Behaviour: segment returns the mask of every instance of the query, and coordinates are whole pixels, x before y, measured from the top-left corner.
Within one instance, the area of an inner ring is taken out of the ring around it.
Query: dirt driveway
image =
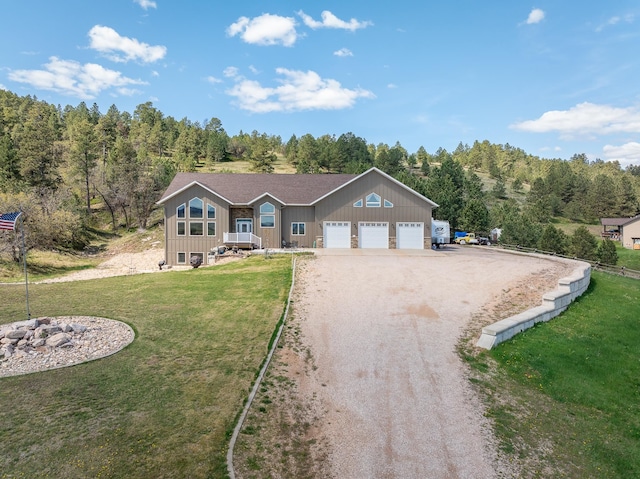
[[[368,250],[320,250],[318,256],[304,265],[299,279],[295,307],[303,342],[314,358],[315,367],[296,377],[300,397],[319,402],[322,413],[314,425],[314,433],[327,446],[322,476],[338,478],[491,478],[500,476],[494,445],[480,404],[469,387],[463,365],[454,348],[468,323],[493,322],[484,316],[483,309],[518,285],[522,301],[541,302],[541,292],[555,289],[557,278],[565,276],[573,267],[550,260],[505,254],[488,248],[452,246],[444,250],[415,252]]]

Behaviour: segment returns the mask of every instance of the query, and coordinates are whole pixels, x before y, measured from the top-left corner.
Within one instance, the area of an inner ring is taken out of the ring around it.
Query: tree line
[[[82,248],[88,244],[88,231],[97,226],[96,211],[92,206],[98,201],[108,213],[112,229],[136,227],[145,228],[159,198],[177,171],[221,171],[229,161],[249,161],[254,172],[273,173],[275,160],[280,157],[291,164],[298,173],[360,173],[374,165],[441,205],[433,211],[436,218],[449,220],[452,227],[482,232],[498,226],[520,243],[539,241],[552,216],[563,216],[571,220],[589,223],[602,216],[634,216],[639,210],[640,166],[632,166],[624,170],[616,162],[588,161],[585,155],[577,154],[569,160],[540,158],[515,147],[476,141],[472,146],[461,143],[450,153],[442,147],[429,154],[423,146],[410,153],[398,142],[391,146],[383,143],[375,145],[350,132],[339,135],[293,135],[285,142],[281,137],[255,131],[229,135],[215,116],[202,122],[166,116],[149,102],[138,105],[132,114],[120,111],[114,104],[103,114],[97,105],[55,106],[31,96],[22,96],[0,89],[0,212],[23,210],[28,226],[28,248]],[[20,249],[10,234],[2,233],[1,247],[18,258]],[[526,199],[520,202],[508,199],[514,192]],[[524,218],[529,224],[510,227],[511,223]],[[526,226],[533,228],[534,233],[517,233]],[[485,189],[487,178],[495,185],[490,189]]]

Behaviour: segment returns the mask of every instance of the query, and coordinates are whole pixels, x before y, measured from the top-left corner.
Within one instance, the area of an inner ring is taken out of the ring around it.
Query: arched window
[[[194,217],[199,219],[203,218],[203,210],[204,206],[202,200],[196,197],[189,201],[189,217],[193,219]]]
[[[259,211],[260,211],[260,224],[261,228],[275,228],[275,206],[268,202],[261,204]]]

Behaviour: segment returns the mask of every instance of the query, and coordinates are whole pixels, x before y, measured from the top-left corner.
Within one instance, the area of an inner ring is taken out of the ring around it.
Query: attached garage
[[[389,223],[385,222],[360,222],[358,230],[358,244],[359,248],[376,248],[389,249]]]
[[[396,224],[396,249],[424,249],[424,223],[420,222],[404,222]]]
[[[324,229],[323,242],[325,248],[351,248],[351,239],[350,235],[351,229],[351,222],[324,222]]]

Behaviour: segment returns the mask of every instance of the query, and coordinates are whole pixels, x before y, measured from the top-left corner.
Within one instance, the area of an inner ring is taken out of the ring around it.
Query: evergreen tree
[[[569,237],[561,230],[551,224],[547,224],[544,229],[538,243],[538,248],[546,252],[553,252],[557,254],[564,255],[567,253],[569,244]]]
[[[611,239],[605,238],[597,245],[596,256],[597,260],[602,264],[613,265],[617,264],[618,256],[615,243]]]
[[[574,232],[570,239],[569,253],[577,258],[587,260],[595,260],[596,258],[597,240],[588,230],[585,226],[579,226]]]

